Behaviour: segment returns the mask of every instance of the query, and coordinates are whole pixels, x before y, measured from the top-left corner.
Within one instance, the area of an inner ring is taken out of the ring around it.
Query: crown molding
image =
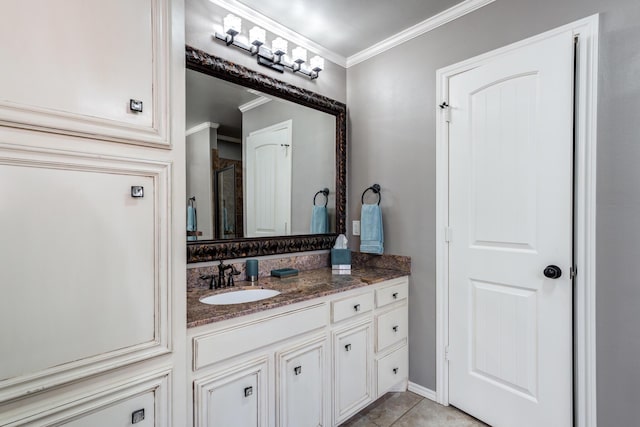
[[[185,136],[188,136],[208,128],[218,129],[220,125],[217,123],[208,122],[204,122],[200,124],[193,127],[185,131]]]
[[[271,101],[271,99],[267,97],[263,96],[260,96],[260,97],[239,106],[238,109],[243,113],[244,113],[259,106],[267,103]]]
[[[209,0],[213,3],[244,19],[248,20],[255,24],[276,35],[284,38],[293,43],[319,55],[332,62],[344,68],[346,65],[346,58],[328,49],[296,32],[251,8],[235,0]]]
[[[346,60],[346,69],[373,57],[379,54],[414,38],[433,30],[443,25],[474,11],[491,3],[496,0],[465,0],[460,3],[438,14],[402,31],[355,54],[350,56]]]

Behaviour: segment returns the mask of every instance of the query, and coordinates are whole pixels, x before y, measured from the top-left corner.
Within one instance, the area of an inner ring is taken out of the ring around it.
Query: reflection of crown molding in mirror
[[[227,240],[187,242],[187,263],[212,261],[216,260],[329,249],[331,248],[337,234],[346,234],[346,104],[316,93],[292,85],[186,45],[186,68],[193,70],[283,99],[333,115],[336,120],[336,188],[335,192],[336,204],[336,233],[327,234],[250,238]]]
[[[267,97],[261,96],[260,97],[239,106],[238,109],[243,113],[262,105],[267,103],[271,101],[271,99]]]
[[[217,123],[208,122],[204,122],[191,128],[186,130],[185,135],[186,136],[188,136],[208,128],[217,129],[219,128],[219,124]]]

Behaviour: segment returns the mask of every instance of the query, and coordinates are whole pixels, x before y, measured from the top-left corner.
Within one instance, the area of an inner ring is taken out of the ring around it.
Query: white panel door
[[[0,75],[0,121],[7,122],[23,127],[36,127],[58,132],[88,135],[92,137],[166,144],[167,93],[166,72],[166,40],[163,34],[167,27],[162,21],[168,2],[164,0],[67,0],[60,2],[45,0],[3,0],[0,16],[0,57],[4,58]],[[130,99],[142,101],[142,112],[133,111],[130,107]]]
[[[288,350],[277,356],[279,366],[278,379],[279,383],[278,404],[278,418],[277,425],[283,427],[315,427],[328,425],[325,420],[325,381],[326,337],[324,336],[320,339]]]
[[[495,427],[572,426],[572,282],[570,275],[572,255],[573,97],[573,41],[571,32],[567,32],[494,58],[481,66],[453,77],[449,87],[451,110],[450,141],[450,225],[453,231],[450,247],[449,338],[449,402]],[[550,265],[558,266],[563,273],[558,279],[547,278],[543,272]]]
[[[247,138],[245,146],[245,155],[246,167],[245,171],[246,197],[246,228],[245,237],[280,236],[290,234],[291,214],[291,172],[292,146],[292,122],[288,121],[253,132]]]
[[[10,153],[0,152],[0,243],[2,297],[0,305],[0,397],[28,392],[36,388],[40,391],[58,382],[65,382],[117,366],[168,352],[166,257],[167,232],[170,222],[166,217],[168,174],[168,165],[127,161],[85,159],[81,157]],[[131,186],[143,186],[144,197],[132,198]],[[44,379],[47,386],[29,383],[40,378]]]

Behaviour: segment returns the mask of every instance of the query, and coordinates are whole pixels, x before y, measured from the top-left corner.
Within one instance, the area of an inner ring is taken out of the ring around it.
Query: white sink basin
[[[279,291],[267,289],[252,289],[250,290],[239,290],[206,297],[200,299],[200,302],[212,305],[220,305],[235,304],[258,301],[281,294]]]

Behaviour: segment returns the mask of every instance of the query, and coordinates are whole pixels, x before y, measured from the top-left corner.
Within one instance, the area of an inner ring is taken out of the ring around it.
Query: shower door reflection
[[[238,237],[242,237],[242,235],[238,236],[238,228],[236,224],[236,169],[235,165],[231,165],[215,172],[215,183],[216,195],[215,199],[216,225],[216,239],[232,239]]]

